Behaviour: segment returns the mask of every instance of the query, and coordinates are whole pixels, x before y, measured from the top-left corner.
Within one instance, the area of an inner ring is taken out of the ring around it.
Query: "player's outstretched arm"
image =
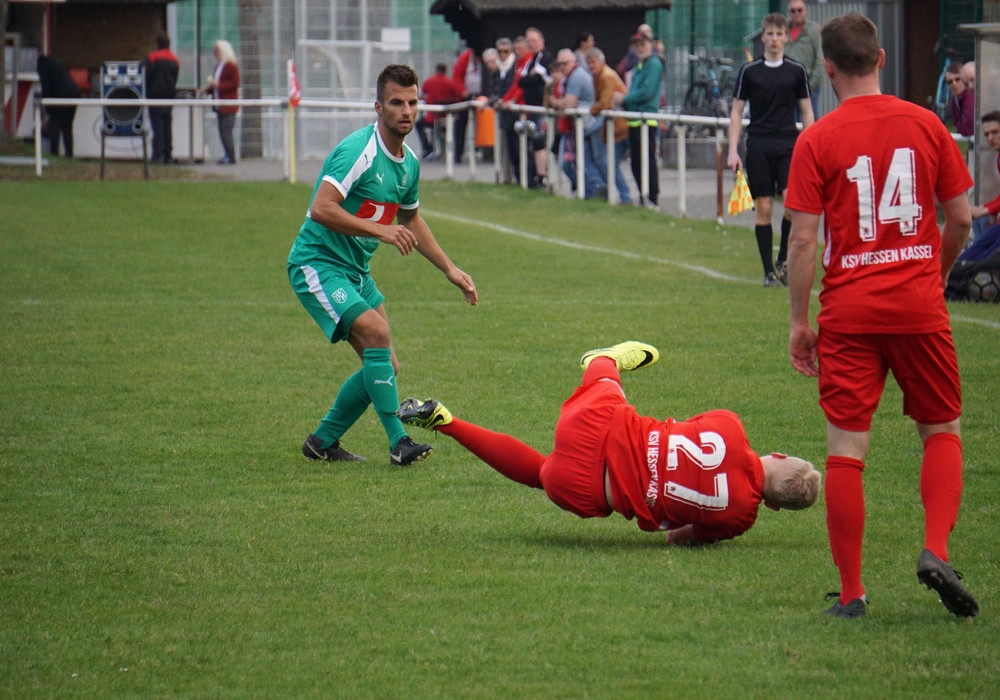
[[[446,278],[463,292],[466,300],[469,304],[475,306],[478,302],[478,293],[472,278],[453,263],[437,242],[429,227],[419,214],[418,210],[400,210],[397,216],[399,223],[414,233],[418,242],[416,249],[427,259],[445,274]]]

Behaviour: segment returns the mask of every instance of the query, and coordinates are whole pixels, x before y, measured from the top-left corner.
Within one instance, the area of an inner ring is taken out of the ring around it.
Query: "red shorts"
[[[961,416],[961,391],[956,352],[950,331],[910,335],[870,334],[843,334],[821,329],[818,343],[820,404],[829,422],[839,429],[855,432],[867,432],[884,389],[887,374],[890,370],[903,395],[903,413],[919,423],[935,425],[954,421]]]
[[[626,403],[614,364],[607,371],[601,370],[599,361],[594,361],[585,373],[583,383],[563,405],[555,430],[553,452],[545,458],[540,471],[540,477],[544,490],[551,500],[562,508],[581,517],[606,517],[613,512],[607,503],[604,488],[605,458],[605,443],[616,407]]]

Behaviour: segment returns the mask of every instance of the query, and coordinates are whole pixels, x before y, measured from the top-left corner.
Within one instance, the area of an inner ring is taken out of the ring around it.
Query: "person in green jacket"
[[[631,42],[636,51],[638,61],[633,70],[627,94],[616,93],[615,101],[620,108],[632,112],[654,113],[658,111],[664,72],[663,63],[654,53],[651,38],[640,31],[634,35]],[[631,169],[640,193],[640,204],[658,209],[659,188],[656,149],[657,121],[653,119],[629,121],[629,144],[631,155]],[[645,160],[642,157],[642,142],[643,120],[649,128]],[[643,160],[647,166],[648,182],[643,186]]]
[[[817,23],[807,20],[807,10],[804,0],[790,0],[787,4],[787,14],[789,22],[789,39],[784,50],[785,56],[806,66],[809,84],[810,96],[814,119],[819,117],[818,106],[819,97],[824,71],[820,32],[820,27]],[[801,116],[797,115],[797,121],[801,121]]]

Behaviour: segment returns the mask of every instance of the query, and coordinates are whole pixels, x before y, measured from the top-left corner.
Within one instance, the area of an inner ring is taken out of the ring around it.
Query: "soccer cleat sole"
[[[918,580],[928,588],[937,592],[942,603],[950,613],[960,617],[973,617],[979,612],[979,605],[975,599],[965,588],[961,582],[962,576],[947,563],[938,558],[930,550],[926,549],[920,555],[916,572]]]

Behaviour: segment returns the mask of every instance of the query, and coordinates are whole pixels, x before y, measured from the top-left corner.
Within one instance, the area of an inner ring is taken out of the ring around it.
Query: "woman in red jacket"
[[[217,61],[215,72],[208,80],[207,86],[198,90],[202,94],[211,93],[214,99],[221,100],[238,99],[240,82],[239,70],[234,51],[229,41],[217,39],[213,48],[213,54]],[[225,154],[223,158],[219,160],[219,164],[236,164],[233,134],[238,106],[232,105],[221,105],[213,108],[217,115],[219,135]]]

